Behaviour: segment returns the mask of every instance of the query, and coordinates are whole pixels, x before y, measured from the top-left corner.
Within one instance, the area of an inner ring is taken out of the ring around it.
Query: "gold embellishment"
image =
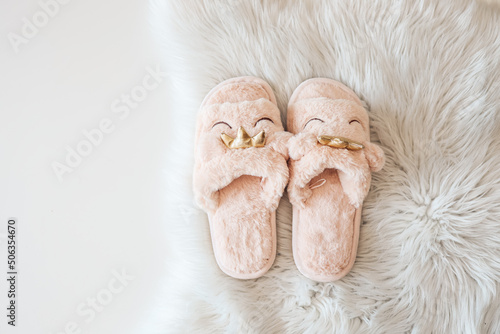
[[[345,148],[349,150],[353,150],[355,151],[363,149],[364,147],[365,146],[360,143],[343,137],[338,137],[321,135],[317,137],[318,142],[323,145],[325,145],[336,148]]]
[[[221,138],[224,143],[228,148],[233,149],[245,148],[254,147],[261,147],[265,146],[265,142],[266,140],[264,131],[259,132],[258,134],[251,138],[242,126],[238,130],[236,139],[224,133],[221,134]]]

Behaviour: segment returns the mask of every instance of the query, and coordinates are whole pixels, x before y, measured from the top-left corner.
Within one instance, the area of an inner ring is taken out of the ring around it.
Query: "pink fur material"
[[[288,127],[295,135],[289,142],[289,156],[290,182],[288,186],[289,198],[294,207],[293,226],[293,244],[294,258],[298,268],[305,276],[318,281],[334,281],[346,275],[353,265],[356,256],[362,203],[369,190],[371,179],[371,172],[380,170],[384,163],[384,152],[376,145],[369,142],[369,118],[358,97],[348,87],[329,79],[311,79],[300,85],[291,97],[288,109]],[[316,138],[320,135],[340,136],[364,144],[364,149],[357,151],[329,147],[320,144]]]
[[[264,199],[264,207],[269,210],[276,210],[278,204],[288,180],[288,167],[279,162],[285,157],[271,147],[265,147],[263,148],[255,148],[227,150],[224,154],[214,157],[203,164],[200,173],[196,173],[194,177],[194,182],[196,185],[196,199],[200,205],[208,212],[214,212],[219,206],[219,190],[225,188],[236,179],[244,175],[256,176],[260,178],[261,188],[260,196]]]
[[[301,208],[305,208],[307,199],[311,196],[312,190],[307,186],[313,178],[317,176],[327,169],[333,169],[337,170],[339,181],[341,183],[343,192],[348,196],[350,204],[357,208],[359,208],[369,190],[371,175],[370,169],[374,168],[376,169],[381,165],[377,164],[371,166],[367,155],[371,155],[367,150],[355,151],[351,151],[344,149],[336,149],[319,144],[314,134],[308,133],[302,133],[291,139],[291,144],[290,155],[294,161],[290,165],[290,183],[288,187],[289,197],[291,203]],[[310,150],[308,153],[301,156],[299,152],[306,148]],[[311,145],[314,140],[316,143]],[[300,146],[301,141],[304,145]]]
[[[214,253],[221,269],[230,276],[245,279],[259,277],[267,271],[274,261],[276,249],[276,232],[275,211],[288,181],[288,153],[287,142],[291,135],[284,131],[274,95],[269,85],[260,79],[251,77],[243,77],[228,80],[215,87],[207,96],[201,106],[197,126],[194,177],[193,181],[195,197],[199,205],[208,213]],[[222,141],[220,136],[223,132],[234,138],[240,125],[252,136],[263,130],[266,134],[266,143],[264,147],[254,147],[242,149],[229,149]]]

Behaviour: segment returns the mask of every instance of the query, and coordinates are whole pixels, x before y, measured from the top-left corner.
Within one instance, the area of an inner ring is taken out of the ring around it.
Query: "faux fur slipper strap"
[[[289,140],[289,152],[290,158],[296,162],[290,165],[290,183],[288,187],[289,199],[292,204],[303,208],[307,199],[311,196],[312,192],[309,184],[312,179],[320,174],[326,169],[330,168],[338,170],[338,176],[343,190],[349,198],[351,204],[357,208],[361,205],[369,189],[371,177],[371,171],[377,171],[381,169],[383,165],[383,153],[378,146],[368,142],[364,144],[364,148],[357,150],[350,150],[346,148],[338,148],[322,145],[314,134],[310,133],[300,133]]]
[[[266,209],[272,210],[276,209],[288,181],[288,167],[286,161],[286,154],[274,150],[277,146],[278,139],[273,145],[266,147],[229,150],[224,154],[214,157],[209,161],[201,164],[197,173],[194,174],[194,182],[195,196],[199,205],[208,211],[214,211],[218,206],[218,191],[229,185],[234,180],[243,175],[248,175],[261,177],[262,195],[267,206]],[[288,135],[284,134],[275,137],[285,138]]]

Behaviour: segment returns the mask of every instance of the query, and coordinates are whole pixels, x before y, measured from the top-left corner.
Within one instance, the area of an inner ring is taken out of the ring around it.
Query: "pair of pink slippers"
[[[239,77],[222,82],[210,91],[202,103],[197,124],[195,146],[194,191],[197,202],[208,214],[213,247],[218,266],[227,274],[238,279],[252,279],[264,275],[273,264],[276,252],[276,210],[286,186],[293,209],[293,256],[299,271],[305,276],[315,281],[328,282],[340,279],[349,272],[355,261],[359,236],[362,203],[369,190],[372,171],[379,171],[384,163],[384,151],[370,142],[369,117],[360,100],[351,89],[331,79],[317,78],[305,81],[293,93],[289,102],[287,116],[288,132],[284,131],[273,90],[265,81],[254,77]]]

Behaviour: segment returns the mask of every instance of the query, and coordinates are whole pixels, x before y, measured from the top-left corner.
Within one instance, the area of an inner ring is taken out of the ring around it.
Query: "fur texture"
[[[311,79],[301,84],[296,90],[291,98],[288,108],[287,125],[291,132],[296,134],[289,142],[290,168],[292,172],[288,189],[291,204],[304,208],[305,202],[312,193],[310,188],[306,187],[312,179],[328,168],[338,169],[338,178],[342,185],[343,192],[350,198],[350,204],[357,208],[361,205],[369,189],[371,179],[370,170],[377,171],[382,168],[384,161],[383,151],[375,145],[370,143],[369,118],[357,96],[335,82],[323,79]],[[321,135],[340,136],[363,144],[365,149],[358,151],[341,150],[321,145],[316,138]]]
[[[176,1],[154,0],[153,13],[172,88],[170,160],[166,161],[168,185],[166,203],[169,244],[171,250],[167,255],[169,274],[165,279],[165,293],[151,309],[157,311],[148,324],[157,326],[160,333],[500,333],[500,130],[498,117],[500,101],[500,22],[498,10],[470,1],[368,1],[322,0],[314,1]],[[253,75],[264,78],[274,88],[284,121],[289,96],[302,81],[314,77],[328,77],[342,82],[355,91],[369,107],[372,140],[383,148],[387,159],[383,171],[372,175],[372,188],[364,202],[358,256],[354,267],[346,277],[334,283],[317,283],[301,276],[292,260],[292,208],[285,195],[277,211],[278,254],[275,263],[268,273],[257,280],[242,281],[228,277],[218,269],[213,255],[206,214],[194,204],[192,189],[193,143],[196,115],[201,102],[209,90],[222,80],[240,75]]]
[[[316,78],[305,81],[295,90],[290,99],[287,118],[288,129],[297,133],[289,142],[290,166],[290,179],[288,187],[289,199],[293,206],[293,255],[298,268],[305,276],[320,282],[330,282],[340,279],[348,273],[355,261],[359,236],[360,212],[363,201],[369,190],[371,179],[371,170],[377,171],[382,168],[384,161],[383,151],[375,144],[370,143],[369,118],[360,101],[349,89],[338,82],[328,79]],[[317,139],[321,135],[344,137],[364,145],[364,149],[356,151],[325,146],[319,143]]]
[[[199,114],[195,145],[195,158],[193,182],[195,197],[200,207],[206,210],[209,216],[211,235],[215,256],[220,267],[226,274],[239,278],[257,278],[269,269],[274,260],[276,251],[275,212],[288,180],[287,153],[286,144],[290,135],[284,132],[276,102],[270,87],[264,82],[260,83],[257,78],[245,77],[222,82],[209,93],[202,104]],[[262,147],[253,147],[241,149],[230,149],[221,141],[221,134],[225,133],[234,138],[239,127],[243,127],[253,136],[262,131],[266,132],[266,145]]]

